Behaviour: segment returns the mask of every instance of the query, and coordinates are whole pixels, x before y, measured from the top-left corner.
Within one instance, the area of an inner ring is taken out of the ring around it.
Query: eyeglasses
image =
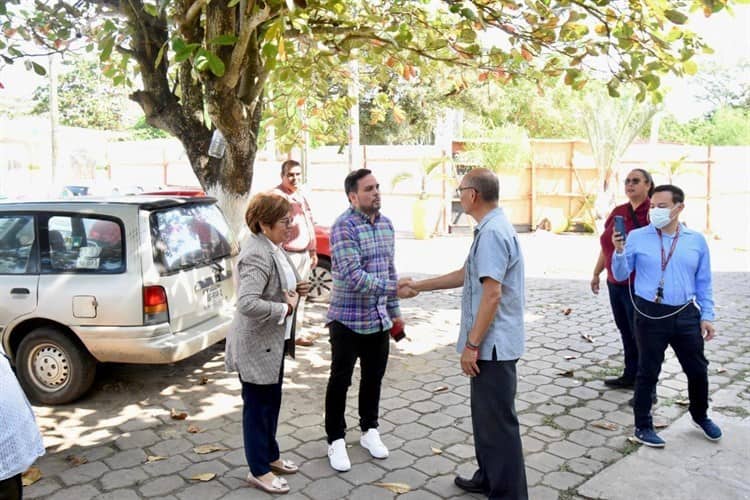
[[[641,181],[641,179],[639,178],[627,178],[624,180],[624,184],[626,185],[630,184],[635,185],[639,184]]]
[[[461,187],[460,185],[456,190],[456,196],[459,197],[461,196],[463,190],[470,189],[477,191],[477,189],[471,186]]]

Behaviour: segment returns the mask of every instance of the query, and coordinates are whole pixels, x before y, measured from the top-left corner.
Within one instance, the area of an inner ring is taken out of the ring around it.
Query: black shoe
[[[612,388],[619,389],[633,389],[635,382],[633,379],[627,379],[623,377],[614,378],[606,379],[604,381],[605,386]]]
[[[454,484],[463,490],[472,493],[484,493],[484,489],[481,484],[475,482],[471,479],[464,478],[460,476],[456,476],[454,480]]]
[[[658,401],[658,399],[655,393],[653,395],[652,393],[651,399],[652,405],[656,405]],[[628,405],[631,407],[634,407],[634,397],[628,401]]]

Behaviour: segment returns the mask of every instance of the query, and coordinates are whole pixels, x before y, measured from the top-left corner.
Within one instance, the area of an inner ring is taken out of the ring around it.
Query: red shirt
[[[604,230],[600,238],[600,243],[605,259],[605,263],[607,271],[607,281],[614,284],[623,285],[627,284],[627,280],[623,281],[617,281],[613,276],[611,267],[612,261],[612,255],[614,251],[614,246],[612,242],[612,237],[614,222],[614,216],[619,215],[624,217],[626,230],[629,232],[637,228],[648,225],[648,213],[650,206],[650,199],[648,197],[634,210],[637,222],[633,220],[629,202],[615,207],[609,215],[605,222]]]
[[[286,197],[289,201],[291,205],[291,216],[292,218],[290,239],[282,245],[285,251],[293,252],[316,251],[316,242],[313,218],[309,204],[298,188],[295,192],[285,189],[282,183],[274,189],[274,192]]]

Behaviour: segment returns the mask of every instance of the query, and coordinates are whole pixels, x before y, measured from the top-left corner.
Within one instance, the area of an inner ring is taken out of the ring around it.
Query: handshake
[[[417,282],[412,279],[414,278],[400,278],[398,281],[398,285],[397,296],[400,298],[412,298],[418,295],[420,293],[417,289]]]

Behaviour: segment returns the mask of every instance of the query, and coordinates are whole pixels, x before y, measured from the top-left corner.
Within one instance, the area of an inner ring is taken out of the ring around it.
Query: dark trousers
[[[21,500],[23,497],[22,474],[18,474],[5,480],[0,480],[0,500]]]
[[[325,403],[325,427],[329,443],[345,437],[346,427],[345,414],[347,393],[357,359],[359,358],[361,373],[359,392],[359,417],[360,429],[364,432],[371,428],[378,428],[379,403],[382,379],[385,373],[389,351],[389,334],[385,331],[369,334],[359,334],[351,330],[339,322],[333,322],[329,324],[331,350],[331,365]]]
[[[630,295],[628,284],[622,285],[613,284],[607,281],[610,303],[615,323],[620,333],[623,345],[624,361],[624,369],[622,377],[628,380],[635,380],[638,366],[638,349],[634,332],[634,310]]]
[[[480,372],[478,376],[471,378],[470,390],[471,398],[471,412],[476,456],[479,467],[473,478],[474,482],[483,485],[490,499],[522,500],[528,498],[527,484],[519,425],[514,403],[517,385],[516,368],[516,360],[508,361],[481,361],[477,362]]]
[[[635,426],[639,428],[653,428],[651,413],[651,393],[656,385],[667,346],[671,346],[687,378],[689,399],[689,411],[694,420],[699,421],[706,418],[708,406],[708,362],[704,355],[704,341],[701,334],[700,323],[700,314],[697,308],[691,304],[674,316],[665,319],[653,320],[637,314],[635,320],[635,330],[639,351],[639,364],[635,387],[634,408]],[[651,302],[636,296],[636,304],[639,310],[650,316],[660,317],[678,310],[681,306],[670,306]]]
[[[270,463],[279,459],[280,455],[276,434],[281,402],[283,374],[283,359],[278,382],[274,384],[262,385],[242,382],[243,414],[243,436],[246,459],[252,475],[258,477],[270,472]]]

